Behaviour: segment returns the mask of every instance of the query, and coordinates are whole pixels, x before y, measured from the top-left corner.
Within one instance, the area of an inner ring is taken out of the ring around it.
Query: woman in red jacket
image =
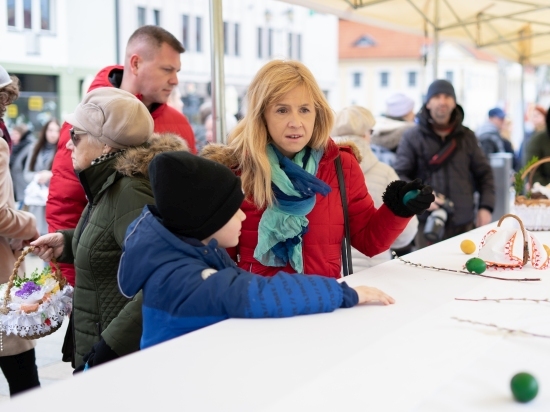
[[[206,147],[202,154],[232,167],[241,177],[246,198],[241,208],[246,215],[237,249],[228,251],[241,267],[251,272],[269,276],[281,270],[339,278],[341,271],[341,244],[344,237],[344,216],[335,163],[335,159],[339,157],[343,168],[352,246],[369,256],[373,256],[389,248],[414,214],[422,213],[434,201],[431,188],[417,180],[413,182],[395,181],[388,186],[384,195],[384,205],[377,210],[366,188],[362,171],[351,147],[338,147],[330,138],[334,115],[311,72],[301,62],[276,60],[268,63],[257,73],[248,90],[248,112],[230,134],[228,146],[212,145]],[[406,193],[418,190],[416,197],[409,195],[404,199]]]

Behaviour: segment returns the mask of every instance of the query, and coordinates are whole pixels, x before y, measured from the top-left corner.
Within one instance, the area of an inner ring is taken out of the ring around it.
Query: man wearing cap
[[[72,126],[66,148],[71,151],[72,165],[85,192],[88,203],[75,228],[60,231],[42,236],[32,243],[38,256],[46,261],[56,258],[60,262],[75,264],[76,274],[72,328],[65,341],[63,350],[64,360],[72,359],[77,370],[82,370],[85,365],[92,367],[138,350],[141,334],[141,294],[131,300],[125,298],[118,289],[117,274],[124,239],[128,226],[138,216],[145,205],[154,203],[152,190],[148,178],[148,164],[155,155],[164,151],[186,150],[187,146],[177,135],[153,135],[153,119],[146,106],[132,94],[117,88],[97,88],[87,94],[67,120]],[[74,335],[74,349],[70,348]]]
[[[476,135],[482,149],[486,156],[492,153],[511,153],[513,161],[512,168],[517,171],[517,160],[514,151],[510,142],[501,136],[501,132],[505,126],[506,113],[500,107],[496,107],[489,110],[488,115],[488,120],[476,130]]]
[[[462,124],[464,113],[462,108],[457,104],[454,88],[451,83],[445,80],[436,80],[429,86],[425,103],[417,115],[417,124],[405,133],[398,147],[394,167],[400,178],[408,181],[418,178],[432,186],[436,195],[436,200],[427,211],[419,217],[419,227],[415,242],[417,248],[421,248],[435,242],[428,240],[424,234],[426,221],[431,212],[444,207],[446,213],[437,212],[437,215],[447,215],[441,240],[469,231],[475,227],[491,223],[495,198],[495,193],[493,173],[486,157],[481,149],[473,132]],[[479,203],[477,216],[474,215],[474,194],[479,191]]]
[[[384,115],[376,119],[376,123],[373,128],[371,136],[371,148],[378,160],[393,167],[395,159],[397,148],[405,131],[414,126],[414,101],[407,96],[401,93],[395,93],[386,100],[386,109]]]
[[[88,91],[103,87],[116,87],[136,95],[147,107],[153,119],[155,132],[160,133],[169,132],[180,136],[186,141],[191,152],[195,153],[195,140],[191,126],[184,115],[166,104],[173,88],[177,87],[178,82],[177,73],[181,68],[180,56],[185,50],[179,41],[169,32],[159,26],[142,26],[133,33],[127,44],[124,67],[118,65],[106,67],[97,74]],[[57,152],[52,167],[52,177],[49,188],[49,195],[46,207],[46,217],[50,232],[75,226],[83,209],[87,205],[85,194],[78,180],[74,174],[70,151],[65,146],[70,139],[69,130],[72,126],[66,121],[61,129]],[[74,268],[70,265],[61,265],[62,272],[70,283],[74,285]]]

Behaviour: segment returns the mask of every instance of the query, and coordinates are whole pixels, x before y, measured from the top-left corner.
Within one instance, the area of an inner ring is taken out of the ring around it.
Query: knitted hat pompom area
[[[439,79],[432,82],[429,87],[427,92],[426,99],[426,103],[434,96],[438,94],[444,94],[452,97],[456,101],[456,96],[455,91],[453,85],[448,81],[443,79]]]
[[[154,157],[149,166],[149,176],[155,200],[156,207],[165,227],[177,234],[187,237],[203,240],[209,237],[223,227],[239,209],[245,197],[241,187],[241,181],[230,169],[223,165],[207,159],[202,158],[184,151],[163,152]]]

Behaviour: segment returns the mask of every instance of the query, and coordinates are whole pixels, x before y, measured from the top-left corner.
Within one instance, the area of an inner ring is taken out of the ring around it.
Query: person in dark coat
[[[534,135],[529,142],[526,148],[526,161],[530,161],[535,155],[540,160],[547,157],[550,157],[550,136],[548,132],[550,129],[550,109],[546,114],[546,128]],[[550,183],[550,163],[540,164],[535,171],[533,177],[533,183],[537,182],[544,186]]]
[[[24,197],[24,192],[28,183],[26,182],[24,172],[27,161],[32,152],[36,140],[32,132],[28,129],[26,125],[23,124],[14,126],[11,130],[11,135],[13,147],[10,157],[10,170],[12,178],[14,190],[15,199],[21,207]]]
[[[510,153],[512,156],[512,167],[514,170],[518,170],[518,161],[510,141],[502,137],[501,133],[506,124],[506,113],[500,108],[496,107],[488,111],[488,120],[476,130],[476,135],[483,151],[489,159],[489,154],[498,153]]]
[[[456,104],[455,92],[452,84],[445,80],[436,80],[429,86],[425,104],[417,115],[418,124],[405,133],[398,149],[394,168],[402,180],[421,178],[434,189],[436,200],[425,213],[419,216],[419,226],[415,243],[417,248],[422,248],[436,241],[443,240],[468,231],[477,226],[482,226],[491,222],[495,199],[494,179],[492,169],[473,132],[462,124],[464,113],[462,108]],[[439,209],[431,218],[439,217],[444,221],[444,233],[429,240],[424,234],[427,217]],[[474,193],[479,191],[479,202],[477,216],[475,214]]]
[[[142,349],[230,318],[259,318],[282,317],[328,312],[372,301],[388,304],[395,303],[392,298],[376,288],[361,286],[350,288],[346,283],[320,276],[280,272],[269,278],[254,274],[240,268],[234,263],[224,248],[237,246],[245,214],[240,208],[245,196],[242,190],[240,180],[230,169],[218,163],[183,152],[166,152],[156,156],[149,165],[149,174],[156,204],[145,206],[141,214],[128,228],[118,274],[118,284],[123,294],[130,298],[143,290],[143,333],[141,341]],[[174,191],[171,181],[178,181],[180,190]]]
[[[72,153],[73,167],[87,195],[88,203],[76,227],[42,236],[32,243],[37,256],[49,262],[53,256],[60,262],[74,263],[77,273],[74,293],[73,316],[73,332],[71,341],[64,340],[68,351],[70,342],[74,342],[73,361],[77,372],[86,366],[93,367],[139,350],[141,332],[141,293],[130,301],[120,294],[117,281],[117,273],[126,229],[141,212],[144,206],[154,202],[147,171],[150,160],[161,151],[185,150],[188,146],[177,136],[168,134],[159,136],[153,133],[154,124],[152,116],[144,104],[132,94],[117,88],[105,87],[95,89],[86,95],[73,114],[67,115],[67,120],[72,126],[71,139],[66,145]]]

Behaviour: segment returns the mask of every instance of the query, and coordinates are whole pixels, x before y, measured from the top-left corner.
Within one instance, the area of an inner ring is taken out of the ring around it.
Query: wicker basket
[[[550,199],[531,199],[523,195],[515,196],[514,208],[515,210],[515,214],[519,216],[523,222],[526,229],[536,231],[545,231],[550,230]],[[542,164],[550,162],[550,157],[546,157],[533,164],[522,173],[521,178],[523,181],[527,177],[529,177],[529,187],[533,187],[533,179],[536,169]]]
[[[2,332],[9,334],[14,334],[26,339],[37,339],[48,335],[58,330],[61,326],[65,315],[69,315],[72,309],[72,301],[73,289],[62,275],[58,264],[55,259],[51,259],[55,270],[52,273],[53,277],[59,286],[59,291],[52,295],[46,300],[39,300],[37,310],[28,313],[21,310],[14,310],[9,307],[12,302],[12,297],[11,293],[15,280],[18,276],[19,269],[24,260],[26,255],[35,250],[32,246],[22,252],[21,256],[16,260],[13,271],[7,283],[7,286],[0,307],[0,337]]]

